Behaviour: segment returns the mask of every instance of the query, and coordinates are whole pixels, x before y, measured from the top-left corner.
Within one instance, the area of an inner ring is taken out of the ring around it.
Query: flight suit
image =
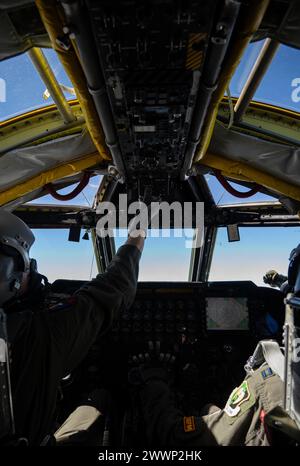
[[[240,386],[233,390],[224,409],[214,409],[212,413],[199,417],[190,416],[185,417],[181,411],[176,408],[168,385],[162,380],[149,380],[141,391],[141,401],[148,440],[153,445],[186,447],[191,446],[236,446],[245,445],[250,446],[269,445],[270,441],[268,429],[265,423],[265,415],[278,406],[282,408],[283,396],[283,383],[265,362],[259,369],[255,370],[252,374],[247,376]]]
[[[104,274],[100,274],[93,280],[85,285],[69,299],[43,312],[36,312],[30,309],[23,312],[7,312],[8,337],[11,350],[11,377],[14,413],[17,438],[22,437],[28,438],[29,444],[40,444],[46,435],[50,433],[53,426],[58,390],[61,379],[67,375],[80,363],[99,334],[105,332],[110,326],[114,317],[122,306],[130,307],[135,297],[138,276],[139,262],[141,254],[138,248],[132,245],[124,245],[118,251]]]

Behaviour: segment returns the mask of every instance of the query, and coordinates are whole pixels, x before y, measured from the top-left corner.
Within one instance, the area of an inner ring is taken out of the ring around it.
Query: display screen
[[[249,330],[249,316],[247,304],[247,298],[233,297],[210,297],[206,299],[206,310],[207,330],[240,330],[238,331]]]

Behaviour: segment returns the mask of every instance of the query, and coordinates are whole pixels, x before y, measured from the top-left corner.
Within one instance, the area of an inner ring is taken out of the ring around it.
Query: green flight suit
[[[270,440],[267,426],[265,424],[265,415],[278,406],[282,408],[283,396],[283,381],[264,363],[261,367],[245,378],[241,385],[234,390],[230,396],[224,409],[216,409],[213,413],[199,417],[190,416],[186,418],[183,413],[175,407],[171,392],[167,384],[161,380],[149,380],[141,391],[141,397],[144,418],[147,435],[150,444],[164,446],[186,447],[195,446],[214,446],[269,445]]]

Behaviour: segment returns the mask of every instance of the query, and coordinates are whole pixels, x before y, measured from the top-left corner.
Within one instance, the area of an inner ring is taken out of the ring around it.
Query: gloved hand
[[[128,235],[131,237],[143,236],[145,238],[147,235],[148,228],[152,221],[158,214],[160,209],[160,205],[158,202],[154,203],[150,203],[148,206],[145,202],[137,201],[137,209],[141,212],[131,219],[128,226]]]
[[[149,342],[148,347],[148,351],[144,353],[140,353],[139,355],[133,355],[129,362],[135,366],[129,371],[128,378],[129,383],[133,385],[142,385],[154,380],[162,380],[167,383],[172,383],[174,376],[174,368],[176,359],[175,355],[169,352],[165,353],[160,352],[160,342],[156,342],[155,349],[154,348],[153,342]]]
[[[264,283],[268,284],[272,287],[276,287],[280,288],[283,283],[287,280],[287,277],[278,273],[278,272],[274,270],[271,270],[267,272],[263,278]]]
[[[147,235],[148,226],[149,222],[148,216],[149,214],[147,205],[143,202],[139,201],[135,204],[137,204],[137,208],[139,212],[136,216],[131,219],[128,225],[128,236],[134,238],[141,236],[145,238]]]
[[[104,415],[108,414],[111,410],[112,406],[112,399],[110,394],[107,390],[103,389],[96,389],[91,392],[85,397],[81,400],[80,405],[87,406],[92,406],[96,408],[102,415]]]

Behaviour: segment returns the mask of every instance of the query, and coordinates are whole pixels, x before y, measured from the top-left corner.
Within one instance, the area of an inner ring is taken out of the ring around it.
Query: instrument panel
[[[130,309],[121,309],[106,338],[118,342],[134,344],[152,340],[157,340],[172,344],[183,340],[192,342],[204,338],[221,338],[221,335],[239,337],[250,337],[257,341],[264,338],[276,338],[276,331],[280,335],[284,319],[284,307],[282,293],[276,289],[256,286],[252,281],[236,281],[234,282],[196,282],[192,283],[180,282],[139,282],[137,291],[136,298]],[[57,280],[52,286],[53,292],[57,294],[71,295],[86,282],[81,281],[65,280]]]
[[[140,283],[134,304],[130,309],[122,310],[112,329],[113,338],[116,340],[120,339],[124,342],[156,340],[162,340],[167,343],[180,342],[182,338],[195,341],[202,337],[207,337],[223,333],[227,335],[246,335],[256,338],[267,338],[272,336],[265,322],[266,315],[273,315],[273,320],[278,321],[284,315],[282,295],[279,291],[262,287],[258,287],[251,282],[212,282],[210,283]]]
[[[93,344],[78,370],[76,382],[73,386],[75,400],[79,389],[89,392],[96,387],[104,386],[111,391],[118,403],[121,412],[132,402],[128,380],[128,373],[133,355],[139,356],[146,352],[150,343],[155,349],[156,354],[167,352],[176,356],[175,380],[173,390],[178,400],[178,407],[185,412],[197,413],[205,403],[213,403],[219,406],[223,406],[234,387],[238,385],[244,376],[244,365],[254,350],[258,341],[264,338],[280,338],[284,315],[283,295],[277,290],[257,286],[250,282],[178,283],[139,283],[135,301],[130,309],[121,309],[110,331],[100,336]],[[75,292],[83,283],[62,280],[55,284],[56,292]],[[267,324],[271,318],[276,325],[271,327]]]

